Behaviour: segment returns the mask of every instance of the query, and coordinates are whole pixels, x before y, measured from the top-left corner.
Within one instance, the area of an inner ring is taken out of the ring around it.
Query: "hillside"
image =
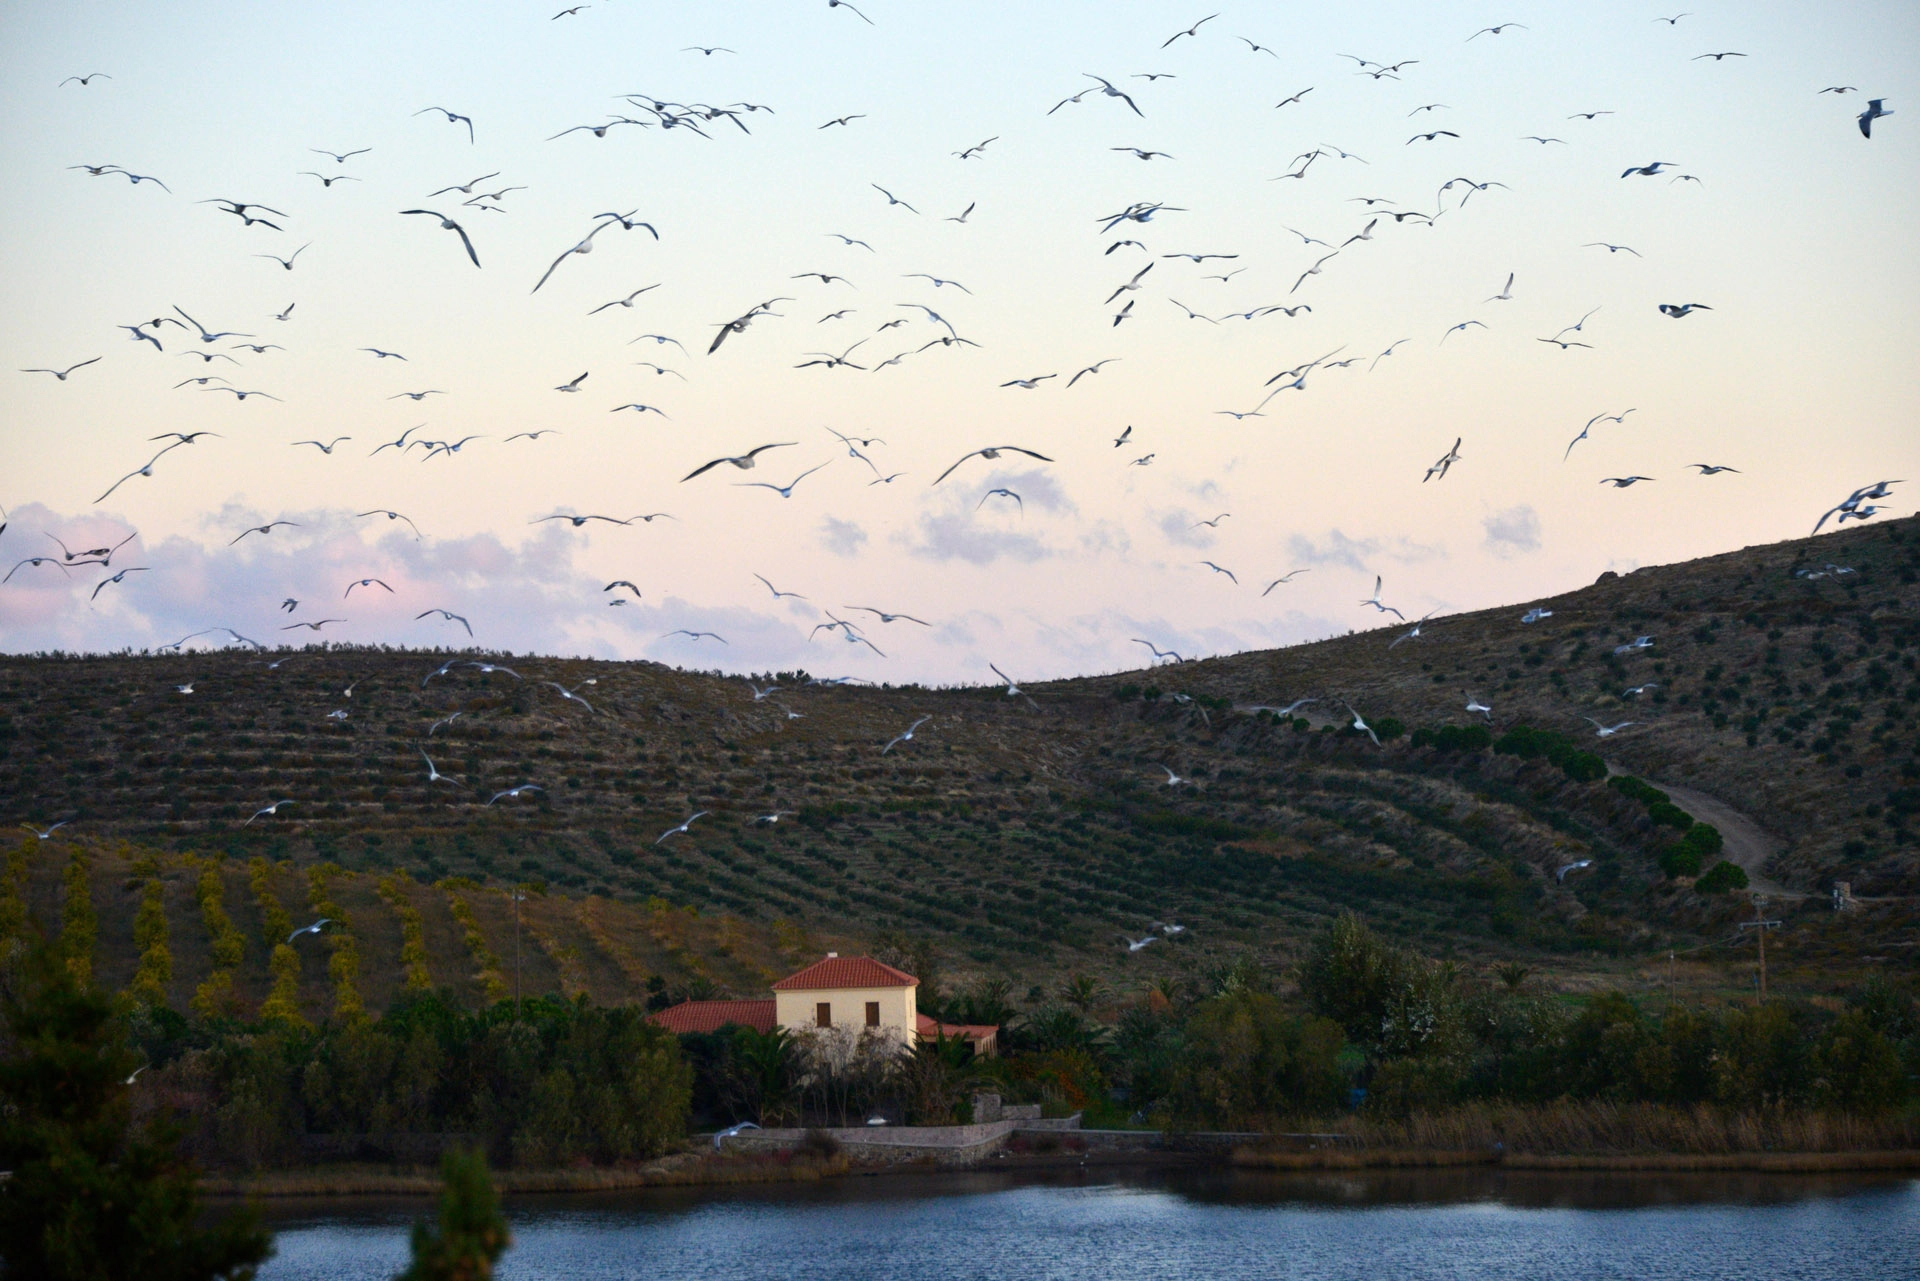
[[[1000,972],[1022,992],[1080,970],[1132,988],[1151,978],[1193,979],[1240,954],[1285,960],[1306,930],[1345,906],[1412,944],[1477,963],[1516,958],[1575,982],[1664,982],[1668,949],[1692,953],[1689,984],[1732,991],[1749,982],[1731,928],[1754,911],[1745,894],[1703,894],[1660,869],[1681,828],[1597,776],[1433,731],[1447,726],[1547,730],[1666,791],[1673,805],[1714,826],[1787,925],[1769,943],[1778,972],[1815,989],[1866,967],[1914,967],[1911,899],[1919,891],[1920,527],[1911,519],[1637,572],[1547,600],[1430,620],[1410,642],[1404,624],[1309,645],[1005,690],[810,686],[793,673],[760,700],[746,681],[637,663],[341,649],[0,660],[0,814],[39,825],[72,818],[48,843],[26,837],[15,857],[34,918],[56,926],[75,849],[87,855],[102,974],[123,985],[136,973],[135,915],[144,898],[158,900],[172,940],[168,998],[183,1009],[213,968],[215,925],[203,906],[208,867],[245,946],[231,976],[240,1009],[270,992],[269,912],[247,860],[267,858],[266,884],[297,924],[328,902],[347,915],[365,1000],[376,1008],[408,981],[450,985],[475,1002],[511,983],[515,934],[507,884],[538,882],[523,911],[526,988],[634,1000],[654,977],[677,989],[750,991],[821,947],[880,947],[958,980]],[[299,998],[312,1013],[325,1008],[328,979],[306,964]],[[1189,929],[1135,955],[1121,944],[1171,920]],[[1344,701],[1387,732],[1382,746],[1347,728]],[[1858,908],[1835,914],[1826,898],[1833,880],[1851,880]],[[1247,708],[1317,698],[1291,721]],[[485,804],[490,795],[529,782],[546,789]],[[1631,727],[1599,740],[1583,717]],[[1470,694],[1493,708],[1491,723],[1463,710]],[[485,658],[515,674],[444,663]],[[881,749],[922,715],[914,739]],[[658,839],[699,809],[689,832]]]

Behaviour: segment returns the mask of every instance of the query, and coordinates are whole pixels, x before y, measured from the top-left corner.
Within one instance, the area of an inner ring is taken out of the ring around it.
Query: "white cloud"
[[[1388,540],[1377,538],[1353,539],[1337,528],[1329,531],[1323,543],[1316,543],[1305,535],[1291,535],[1288,545],[1291,564],[1336,565],[1362,572],[1372,572],[1368,562],[1379,556],[1404,563],[1413,563],[1446,557],[1444,545],[1417,543],[1403,536]]]
[[[1496,555],[1505,558],[1536,552],[1541,548],[1541,525],[1538,515],[1530,505],[1519,505],[1485,517],[1482,522],[1485,532],[1485,543],[1488,549]]]
[[[821,542],[828,550],[839,556],[852,557],[868,542],[868,533],[856,522],[843,520],[827,515],[820,526]]]

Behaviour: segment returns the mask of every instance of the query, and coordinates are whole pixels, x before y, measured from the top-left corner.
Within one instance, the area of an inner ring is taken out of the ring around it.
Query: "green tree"
[[[738,1102],[764,1126],[775,1126],[797,1118],[802,1060],[797,1043],[785,1029],[777,1026],[765,1034],[743,1027],[736,1031],[729,1051],[728,1076]]]
[[[1626,1100],[1642,1097],[1641,1069],[1653,1036],[1638,1007],[1623,993],[1609,992],[1592,999],[1567,1028],[1563,1048],[1563,1063],[1566,1074],[1561,1083],[1562,1090],[1577,1097],[1603,1097]]]
[[[1167,1117],[1176,1127],[1238,1129],[1269,1127],[1287,1117],[1334,1110],[1345,1093],[1346,1081],[1336,1061],[1345,1039],[1338,1024],[1326,1018],[1289,1016],[1272,995],[1244,990],[1200,1003],[1187,1023],[1184,1052],[1167,1099]]]
[[[1805,1102],[1810,1081],[1812,1039],[1801,1024],[1802,1014],[1777,1001],[1756,1008],[1731,1011],[1721,1028],[1714,1065],[1714,1089],[1719,1102],[1744,1110],[1780,1108]]]
[[[83,1279],[136,1277],[144,1281],[245,1280],[273,1250],[253,1211],[237,1211],[212,1224],[203,1224],[193,1173],[176,1154],[178,1131],[163,1120],[136,1129],[130,1120],[129,1085],[141,1063],[129,1043],[125,1009],[115,999],[79,981],[63,957],[36,940],[0,998],[6,1045],[0,1072],[0,1159],[14,1174],[0,1189],[0,1250],[9,1276]]]
[[[1314,1013],[1339,1023],[1353,1042],[1369,1046],[1378,1045],[1390,1003],[1404,986],[1415,964],[1409,955],[1381,940],[1351,912],[1344,912],[1312,940],[1298,975],[1299,986]]]
[[[1884,1111],[1900,1102],[1906,1086],[1899,1054],[1891,1042],[1859,1010],[1848,1010],[1826,1031],[1815,1054],[1815,1092],[1819,1101],[1848,1111],[1869,1112]]]
[[[896,1080],[907,1104],[910,1123],[918,1125],[950,1125],[964,1119],[958,1114],[970,1091],[983,1081],[974,1065],[974,1053],[970,1043],[963,1037],[948,1038],[941,1034],[935,1041],[920,1041],[902,1059]]]
[[[494,1275],[494,1265],[511,1243],[510,1229],[500,1210],[484,1156],[478,1152],[450,1151],[443,1156],[441,1167],[443,1186],[439,1201],[437,1226],[417,1221],[411,1237],[412,1264],[395,1281],[486,1281]]]
[[[1096,977],[1074,973],[1061,988],[1061,999],[1084,1015],[1090,1014],[1093,1006],[1104,1000],[1108,994],[1103,984]]]

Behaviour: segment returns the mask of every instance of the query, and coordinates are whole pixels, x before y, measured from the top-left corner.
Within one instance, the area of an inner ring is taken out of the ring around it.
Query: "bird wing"
[[[683,483],[700,475],[723,463],[734,462],[733,458],[719,458],[697,468],[681,479]]]
[[[571,248],[555,259],[534,287],[531,293],[537,293],[539,288],[544,285],[564,259],[574,253],[577,247]],[[588,243],[583,240],[582,244]],[[587,238],[591,240],[591,235]],[[607,225],[603,222],[602,226]],[[610,306],[614,304],[606,304]]]
[[[967,460],[984,452],[977,450],[964,455],[939,476],[931,485],[936,486]]]

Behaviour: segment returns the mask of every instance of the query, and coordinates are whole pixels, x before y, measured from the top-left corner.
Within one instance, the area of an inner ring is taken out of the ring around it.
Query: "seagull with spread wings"
[[[466,231],[459,223],[444,215],[435,211],[424,209],[410,209],[399,212],[403,215],[424,215],[439,218],[441,229],[454,231],[458,234],[471,261],[476,268],[481,267],[476,251]]]
[[[470,146],[474,141],[473,121],[469,117],[461,115],[443,107],[429,107],[413,113],[416,116],[437,112],[443,115],[448,123],[464,123],[469,133]]]
[[[21,372],[42,372],[51,374],[59,381],[64,382],[73,371],[97,362],[102,358],[96,357],[78,363],[61,370],[46,368],[22,369]]]
[[[777,493],[784,499],[791,498],[794,488],[808,476],[829,465],[832,459],[803,472],[791,482],[784,486],[777,485],[769,482],[734,482],[736,487],[758,487],[767,488]]]
[[[931,715],[918,717],[908,729],[891,739],[882,749],[882,755],[889,753],[895,745],[905,742],[913,741],[916,732],[920,726],[933,718]]]
[[[778,442],[757,447],[739,456],[729,456],[718,458],[702,465],[682,478],[682,484],[722,464],[728,464],[743,470],[752,469],[756,464],[756,456],[760,453],[774,448],[794,446],[798,442]]]
[[[965,454],[941,474],[931,485],[936,486],[960,466],[971,458],[978,457],[991,461],[995,460],[1004,452],[1021,454],[1043,462],[1053,462],[1051,458],[1026,448],[1006,445],[978,449]]]
[[[437,614],[441,616],[443,620],[459,622],[468,632],[470,637],[474,634],[468,619],[444,609],[434,608],[427,610],[416,616],[415,621]]]
[[[1383,613],[1392,613],[1398,618],[1405,622],[1404,615],[1397,609],[1383,603],[1380,598],[1383,580],[1381,576],[1377,574],[1375,587],[1371,596],[1358,603],[1371,606]]]

